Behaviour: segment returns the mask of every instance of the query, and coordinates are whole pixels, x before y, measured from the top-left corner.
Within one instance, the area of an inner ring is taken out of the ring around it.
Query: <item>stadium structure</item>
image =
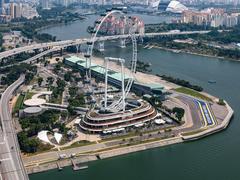
[[[166,9],[167,12],[175,13],[179,13],[179,14],[183,12],[184,11],[188,10],[188,8],[184,5],[178,1],[174,0],[172,1],[168,4],[168,5]]]

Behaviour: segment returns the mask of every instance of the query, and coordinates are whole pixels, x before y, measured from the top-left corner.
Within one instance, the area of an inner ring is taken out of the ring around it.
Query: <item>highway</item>
[[[0,69],[1,69],[13,66],[14,65],[18,65],[24,63],[31,63],[39,58],[43,57],[45,55],[50,54],[48,53],[54,52],[60,50],[60,47],[59,49],[56,45],[56,47],[51,48],[36,55],[30,58],[23,61],[17,63],[4,66],[0,67]]]
[[[20,150],[18,142],[17,137],[13,123],[14,123],[11,114],[11,109],[9,103],[10,100],[15,90],[24,82],[25,76],[22,75],[18,80],[8,87],[4,93],[2,95],[0,102],[0,117],[1,121],[0,138],[0,172],[1,172],[0,176],[0,180],[27,180],[29,179],[24,167],[21,157]]]
[[[69,40],[61,41],[46,43],[33,44],[28,46],[21,47],[6,51],[0,53],[0,59],[1,59],[14,55],[24,52],[33,51],[31,50],[39,49],[50,48],[54,47],[63,48],[70,46],[78,45],[88,43],[86,42],[91,41],[91,39],[85,38],[80,38],[82,39]],[[152,33],[146,33],[142,35],[138,34],[135,35],[138,36],[147,37],[164,36],[181,35],[200,34],[205,34],[211,32],[209,31],[187,31],[177,32],[173,32],[169,31],[171,32]],[[129,33],[125,35],[105,36],[96,38],[96,41],[102,41],[111,40],[124,39],[130,37]]]

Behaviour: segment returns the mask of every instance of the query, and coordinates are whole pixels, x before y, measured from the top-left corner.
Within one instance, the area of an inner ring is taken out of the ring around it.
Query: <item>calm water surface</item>
[[[71,23],[65,24],[61,24],[53,27],[49,27],[40,31],[40,33],[48,33],[57,37],[58,40],[64,40],[80,38],[85,37],[89,37],[89,35],[86,30],[88,26],[92,26],[95,21],[95,20],[99,18],[99,15],[91,15],[86,17],[88,18],[85,20],[79,20]],[[153,16],[142,14],[130,14],[133,16],[137,16],[141,18],[145,23],[145,24],[150,23],[159,23],[166,22],[168,23],[172,21],[170,20],[176,19],[176,17],[164,16]]]
[[[29,176],[31,180],[51,180],[55,179],[60,180],[97,180],[161,180],[159,179],[170,180],[180,179],[187,180],[236,180],[240,179],[240,175],[239,171],[240,165],[240,124],[239,120],[240,116],[240,85],[239,81],[240,73],[240,63],[236,62],[185,54],[178,54],[155,49],[140,49],[139,54],[139,59],[152,64],[153,73],[165,74],[191,81],[192,83],[200,85],[208,92],[212,94],[223,98],[227,100],[235,111],[235,115],[228,129],[214,135],[192,142],[179,144],[161,148],[154,149],[127,155],[104,160],[97,161],[89,163],[89,168],[86,170],[75,172],[72,171],[71,167],[66,168],[61,172],[54,170]],[[122,57],[128,59],[132,56],[130,48],[119,50],[120,49],[111,48],[105,52],[105,55],[112,55]],[[209,79],[217,81],[217,84],[208,84]]]

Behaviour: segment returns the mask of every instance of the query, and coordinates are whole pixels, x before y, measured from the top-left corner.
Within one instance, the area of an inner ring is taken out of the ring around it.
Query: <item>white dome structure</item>
[[[188,10],[188,8],[179,2],[175,0],[174,0],[170,2],[166,10],[166,11],[174,13],[181,13],[186,10]]]

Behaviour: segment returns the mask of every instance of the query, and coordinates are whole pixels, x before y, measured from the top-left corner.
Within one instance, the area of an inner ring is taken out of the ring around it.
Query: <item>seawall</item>
[[[230,122],[232,117],[233,117],[234,112],[232,108],[231,108],[227,102],[225,102],[228,112],[227,116],[225,118],[222,122],[223,123],[219,124],[216,126],[212,128],[207,129],[201,132],[190,135],[181,135],[183,140],[186,141],[196,140],[203,137],[207,136],[214,133],[218,132],[227,128]]]
[[[228,110],[228,114],[222,122],[222,123],[212,128],[201,131],[201,132],[190,135],[182,135],[180,134],[179,136],[167,139],[141,144],[131,146],[123,147],[111,150],[108,150],[91,154],[79,156],[73,159],[76,164],[81,163],[86,163],[100,159],[104,159],[113,157],[127,154],[146,150],[159,147],[180,143],[188,141],[191,141],[199,139],[220,131],[226,129],[229,124],[234,113],[234,112],[227,102],[225,102]],[[41,164],[38,166],[34,166],[26,167],[27,171],[28,174],[37,173],[46,171],[59,168],[59,166],[62,167],[71,166],[72,164],[71,159],[66,159],[56,162],[51,162],[43,164]]]

